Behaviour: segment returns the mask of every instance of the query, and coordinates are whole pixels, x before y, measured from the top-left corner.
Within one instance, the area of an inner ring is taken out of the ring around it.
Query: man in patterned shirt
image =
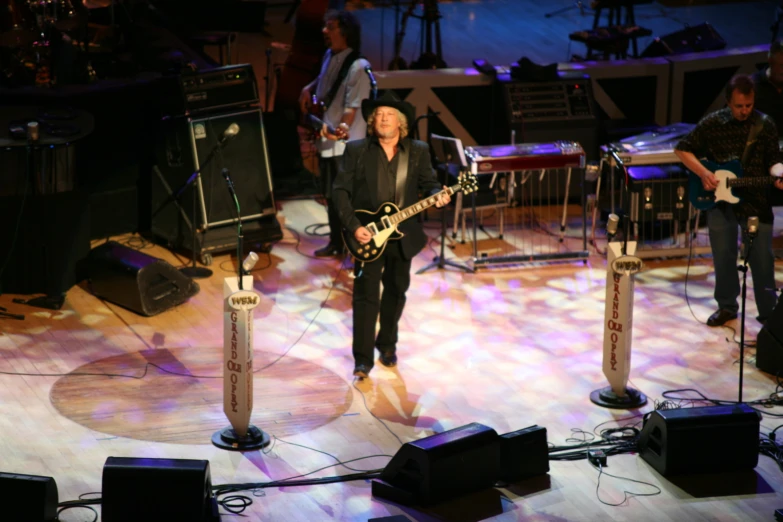
[[[751,77],[739,74],[731,79],[726,89],[727,107],[707,115],[675,148],[675,152],[687,168],[700,177],[705,190],[714,191],[718,185],[717,177],[700,162],[699,157],[721,164],[734,159],[746,158],[742,165],[744,177],[756,177],[781,176],[783,169],[780,159],[777,129],[772,119],[754,110],[755,87]],[[758,232],[748,258],[752,276],[759,321],[763,323],[771,314],[776,302],[772,240],[773,213],[769,201],[772,183],[752,188],[732,189],[741,201],[735,205],[719,201],[714,208],[707,211],[707,221],[716,279],[714,296],[720,308],[706,321],[709,326],[719,326],[737,317],[740,288],[737,270],[738,246],[738,225],[746,238],[748,217],[757,216],[759,220]],[[755,124],[760,126],[755,140],[748,145],[750,133]],[[774,182],[774,187],[783,191],[783,180],[777,178]],[[746,146],[752,147],[746,155]]]

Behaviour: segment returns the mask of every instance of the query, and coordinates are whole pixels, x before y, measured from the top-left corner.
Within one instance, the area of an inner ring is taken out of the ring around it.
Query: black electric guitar
[[[722,164],[718,164],[702,159],[701,163],[714,174],[718,180],[718,187],[713,191],[704,190],[701,178],[695,174],[689,171],[689,198],[692,205],[698,210],[708,210],[716,206],[718,202],[724,201],[730,204],[737,204],[741,199],[733,194],[732,188],[756,187],[767,185],[781,178],[772,176],[756,177],[743,177],[743,171],[739,161],[735,160]]]
[[[357,261],[372,262],[379,258],[385,250],[388,241],[401,239],[405,235],[398,231],[398,224],[434,205],[440,195],[446,194],[450,196],[460,191],[467,193],[477,190],[478,186],[476,175],[466,174],[460,177],[458,183],[401,210],[394,203],[383,203],[376,212],[361,210],[356,210],[355,215],[362,225],[370,231],[373,237],[368,243],[364,244],[359,243],[351,232],[343,229],[342,234],[344,242],[348,250]]]

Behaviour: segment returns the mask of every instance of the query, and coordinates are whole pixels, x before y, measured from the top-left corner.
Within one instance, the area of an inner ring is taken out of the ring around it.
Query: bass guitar
[[[467,194],[478,189],[478,184],[476,176],[472,174],[463,174],[459,179],[458,183],[401,210],[394,203],[384,203],[374,212],[362,210],[356,210],[355,215],[362,225],[370,231],[373,237],[368,243],[362,244],[357,241],[352,232],[343,229],[342,234],[346,248],[357,261],[370,262],[377,260],[383,253],[389,240],[398,240],[404,236],[398,229],[398,225],[402,222],[434,205],[440,195],[452,195],[460,191]]]
[[[718,186],[715,191],[708,191],[704,189],[701,178],[689,170],[689,200],[694,207],[699,210],[708,210],[715,207],[718,202],[724,201],[730,204],[737,204],[741,199],[733,194],[732,188],[760,187],[770,184],[780,178],[772,176],[756,177],[743,177],[743,170],[739,161],[735,160],[722,164],[718,164],[710,161],[702,160],[701,163],[708,169],[713,172],[718,180]]]

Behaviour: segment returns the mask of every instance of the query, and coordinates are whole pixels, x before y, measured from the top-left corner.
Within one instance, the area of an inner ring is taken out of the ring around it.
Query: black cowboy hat
[[[415,107],[411,104],[402,100],[391,90],[385,90],[383,95],[373,100],[365,98],[362,102],[362,114],[366,122],[377,107],[391,107],[399,110],[406,117],[409,129],[412,129],[415,123],[416,115]]]

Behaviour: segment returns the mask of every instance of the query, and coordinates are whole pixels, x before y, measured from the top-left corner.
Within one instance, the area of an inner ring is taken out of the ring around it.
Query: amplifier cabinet
[[[207,70],[188,73],[177,76],[174,82],[169,82],[164,101],[164,111],[170,116],[194,115],[212,111],[223,110],[232,107],[239,107],[257,104],[259,100],[257,82],[252,66],[247,64],[225,66]]]
[[[241,212],[242,223],[252,225],[261,222],[276,222],[276,214],[263,119],[259,107],[235,111],[229,111],[197,117],[182,117],[166,121],[158,144],[157,164],[152,176],[152,234],[165,240],[168,246],[191,248],[192,199],[196,199],[195,226],[202,234],[237,224],[237,208],[221,173],[222,168],[228,169],[233,180]],[[224,143],[207,163],[209,156],[231,123],[239,126],[238,134]],[[195,182],[182,192],[178,199],[173,197],[198,168],[200,173]],[[234,239],[219,247],[230,251]],[[202,245],[201,249],[214,250],[207,245]]]

